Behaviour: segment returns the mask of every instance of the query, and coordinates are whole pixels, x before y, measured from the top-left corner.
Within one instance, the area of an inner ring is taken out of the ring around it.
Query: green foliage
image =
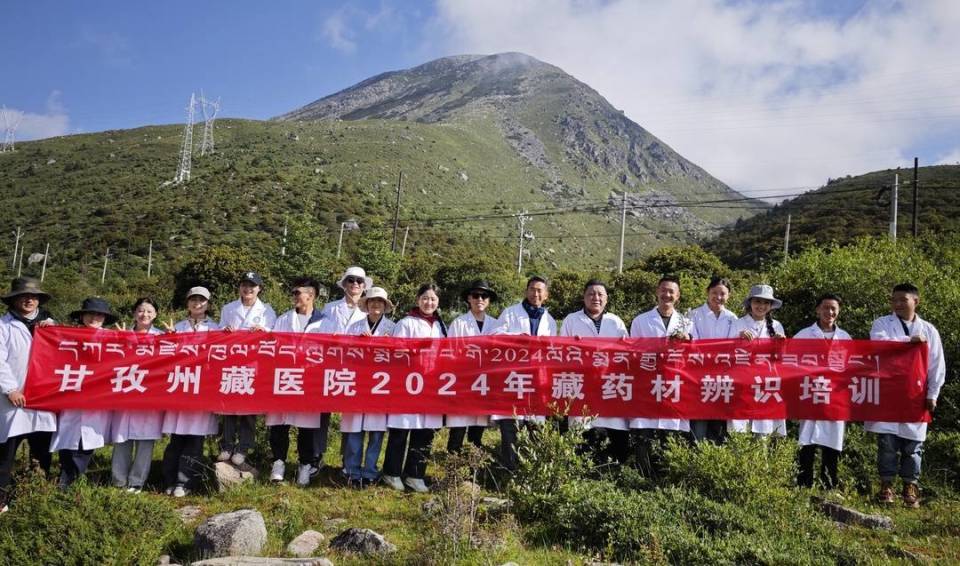
[[[956,490],[960,490],[960,432],[940,432],[932,431],[924,442],[923,465],[924,481],[943,486],[948,486]]]
[[[273,285],[284,285],[279,282],[270,280],[270,274],[263,259],[255,257],[244,248],[216,246],[199,252],[196,257],[187,262],[176,275],[176,287],[174,295],[174,305],[181,306],[185,300],[187,291],[194,286],[201,285],[207,287],[213,295],[212,300],[222,304],[236,299],[239,282],[244,272],[253,270],[260,274],[267,288]]]
[[[695,245],[667,247],[655,251],[641,262],[641,268],[652,273],[662,275],[676,275],[685,283],[684,279],[709,279],[714,276],[726,277],[730,275],[731,271],[716,255],[710,253]]]
[[[651,309],[656,302],[655,294],[656,286],[660,276],[643,270],[631,268],[615,277],[608,304],[608,310],[619,315],[629,327],[633,315]]]
[[[391,240],[388,234],[382,230],[371,229],[363,231],[357,241],[353,262],[363,267],[369,275],[375,279],[375,284],[389,289],[396,285],[401,267],[401,258],[399,253],[391,251]]]
[[[59,490],[37,472],[17,486],[15,503],[0,522],[0,555],[6,564],[129,564],[154,565],[181,524],[169,503],[163,499],[151,497],[133,497],[121,490],[89,486],[82,480],[65,492]]]
[[[284,255],[277,258],[275,271],[280,280],[285,284],[296,277],[306,275],[315,277],[324,284],[331,285],[336,281],[337,264],[334,254],[326,240],[327,234],[323,227],[308,214],[300,214],[289,219]]]

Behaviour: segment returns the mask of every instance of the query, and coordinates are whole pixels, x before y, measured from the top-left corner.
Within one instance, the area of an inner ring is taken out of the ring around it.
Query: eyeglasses
[[[473,292],[469,294],[470,298],[481,300],[488,299],[492,296],[488,293],[484,292]]]
[[[350,276],[344,278],[344,283],[349,285],[350,284],[365,284],[365,279],[360,277]]]

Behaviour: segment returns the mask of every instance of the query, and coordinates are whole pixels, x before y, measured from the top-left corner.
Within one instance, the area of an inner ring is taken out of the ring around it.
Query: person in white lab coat
[[[382,480],[389,486],[397,490],[404,490],[404,485],[417,492],[425,492],[429,490],[424,481],[429,453],[436,429],[441,428],[443,424],[443,416],[439,414],[389,414],[387,418],[388,436]],[[431,283],[421,285],[416,294],[416,306],[403,318],[397,322],[392,335],[399,338],[442,338],[447,336],[447,329],[438,312],[439,300],[439,288]],[[401,482],[401,475],[405,476]]]
[[[176,497],[183,497],[198,489],[202,476],[202,465],[203,447],[206,436],[216,435],[218,427],[216,415],[209,411],[175,411],[167,410],[164,415],[162,426],[162,432],[171,436],[162,458],[162,474],[166,494]],[[188,317],[174,325],[166,324],[167,329],[177,333],[219,331],[219,325],[209,315],[211,294],[205,287],[197,286],[188,291],[186,300]]]
[[[818,446],[821,452],[820,481],[828,490],[838,487],[838,464],[843,446],[845,427],[845,421],[813,420],[800,420],[798,439],[800,447],[799,460],[798,486],[810,488],[814,484],[814,463]],[[817,322],[797,333],[793,338],[800,339],[816,339],[832,341],[851,340],[851,336],[836,324],[841,309],[842,301],[838,295],[829,293],[821,296],[816,305]]]
[[[31,277],[20,277],[12,281],[10,292],[0,297],[7,306],[9,311],[0,319],[0,403],[0,513],[7,510],[17,450],[23,441],[28,442],[31,460],[35,460],[45,473],[49,473],[51,463],[50,444],[53,433],[56,429],[56,417],[54,413],[26,408],[27,400],[23,393],[34,329],[39,326],[53,325],[54,321],[44,306],[51,296],[40,288],[40,282]]]
[[[608,300],[608,291],[606,285],[601,281],[594,279],[585,284],[583,292],[583,302],[584,308],[565,317],[560,328],[560,336],[591,338],[623,338],[629,336],[625,324],[619,317],[606,311]],[[629,419],[622,417],[599,416],[595,417],[572,416],[568,418],[571,423],[579,423],[586,429],[584,435],[588,445],[599,463],[610,461],[620,464],[625,462],[629,453]]]
[[[652,309],[640,314],[632,320],[630,331],[630,338],[668,338],[686,341],[691,339],[692,323],[675,308],[681,299],[679,279],[670,275],[664,275],[658,282],[656,292],[657,305]],[[661,475],[663,462],[657,457],[670,435],[690,432],[689,420],[676,418],[650,417],[638,417],[630,419],[629,425],[636,438],[636,451],[637,464],[641,471],[652,478]]]
[[[377,465],[387,427],[387,415],[379,413],[344,413],[341,417],[341,425],[343,453],[343,473],[349,483],[359,487],[365,487],[373,484],[380,476]],[[366,314],[365,318],[350,325],[346,334],[358,336],[392,336],[396,324],[386,316],[393,311],[394,307],[385,289],[372,286],[358,302],[358,308]],[[364,450],[364,437],[365,433],[367,438],[366,450]]]
[[[732,326],[739,317],[725,307],[730,295],[731,289],[730,282],[725,278],[714,276],[707,287],[707,301],[702,305],[688,312],[687,317],[692,323],[691,333],[693,340],[718,339],[727,339]],[[725,439],[726,433],[726,420],[690,420],[691,437],[698,442],[705,440],[721,444]]]
[[[163,411],[149,410],[120,410],[114,412],[111,419],[110,441],[113,445],[112,464],[112,479],[114,487],[123,488],[132,493],[141,492],[150,470],[154,444],[162,435]],[[141,334],[160,334],[163,332],[153,325],[158,313],[157,304],[149,297],[142,297],[136,301],[133,308],[134,320],[132,331]],[[120,325],[121,330],[126,328]]]
[[[525,291],[525,298],[520,302],[504,309],[500,316],[501,327],[500,332],[504,334],[539,336],[557,336],[557,324],[545,305],[549,298],[549,285],[545,277],[533,276],[528,279]],[[541,424],[545,422],[545,416],[492,415],[489,420],[497,422],[501,434],[500,455],[500,463],[507,471],[514,471],[518,464],[516,448],[518,421]]]
[[[107,410],[75,409],[66,409],[59,413],[57,431],[51,442],[51,451],[58,451],[61,470],[59,481],[60,488],[65,489],[85,474],[95,450],[106,445],[109,436],[111,412]],[[83,301],[81,308],[71,313],[70,318],[86,327],[98,330],[115,323],[117,319],[106,300],[98,297],[90,297]]]
[[[770,338],[781,339],[785,337],[784,329],[780,322],[774,319],[771,313],[782,306],[782,301],[774,297],[773,287],[763,284],[752,286],[749,294],[742,304],[746,313],[733,324],[730,331],[729,337],[747,340]],[[750,432],[759,436],[777,435],[786,436],[786,419],[735,419],[728,421],[728,432]]]
[[[874,321],[870,334],[872,340],[912,342],[926,342],[928,346],[926,397],[926,408],[931,414],[936,410],[939,393],[945,381],[945,363],[942,342],[938,331],[934,325],[920,317],[917,311],[920,301],[920,293],[917,287],[909,283],[902,283],[893,287],[891,299],[892,314],[881,317]],[[892,504],[895,500],[893,486],[894,479],[899,475],[903,483],[902,500],[905,507],[914,508],[919,507],[919,489],[918,484],[921,468],[922,445],[926,437],[927,423],[865,422],[864,430],[878,434],[878,468],[881,484],[878,500],[885,504]],[[902,376],[907,379],[913,376]]]
[[[287,412],[283,413],[266,413],[266,423],[273,460],[269,479],[274,482],[283,482],[285,473],[285,464],[289,449],[291,425],[297,427],[298,470],[296,480],[298,485],[303,486],[309,485],[311,478],[319,473],[319,455],[315,453],[315,437],[324,422],[322,413]],[[320,285],[315,279],[308,277],[300,277],[291,282],[291,291],[294,308],[281,315],[273,326],[273,331],[298,334],[319,333],[322,325],[322,311],[315,307],[315,301],[320,292]]]
[[[368,277],[363,268],[357,266],[353,266],[346,269],[337,284],[343,291],[344,295],[341,299],[330,302],[324,305],[323,310],[324,323],[322,332],[330,334],[345,334],[350,325],[363,320],[366,316],[359,308],[359,302],[365,291],[373,286],[373,279]]]
[[[239,286],[239,299],[223,306],[219,325],[222,330],[229,331],[247,330],[252,331],[270,331],[276,322],[276,314],[270,305],[263,303],[259,297],[264,285],[262,277],[256,272],[250,271],[243,274]],[[235,465],[240,466],[245,462],[247,454],[254,447],[257,415],[253,414],[223,414],[223,424],[218,461],[230,461]]]
[[[464,290],[462,298],[470,310],[452,321],[449,327],[449,337],[485,336],[501,333],[501,323],[497,318],[487,313],[490,304],[499,298],[487,280],[478,280],[470,283]],[[482,447],[482,439],[484,431],[489,421],[489,417],[485,415],[446,415],[445,423],[449,430],[447,449],[448,453],[456,453],[462,449],[465,437],[478,448]]]

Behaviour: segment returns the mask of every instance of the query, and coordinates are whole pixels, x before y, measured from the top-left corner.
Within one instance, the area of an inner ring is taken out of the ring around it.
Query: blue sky
[[[182,122],[189,94],[202,88],[208,97],[222,97],[221,116],[263,119],[278,115],[381,72],[413,66],[444,55],[522,51],[559,66],[596,89],[637,122],[729,185],[759,197],[786,194],[822,184],[826,178],[912,164],[914,154],[925,164],[960,162],[960,63],[954,59],[960,51],[960,5],[952,0],[914,2],[846,0],[677,0],[667,3],[650,0],[364,0],[344,2],[277,1],[187,2],[67,2],[6,0],[0,11],[4,31],[0,43],[0,104],[24,114],[17,139]]]

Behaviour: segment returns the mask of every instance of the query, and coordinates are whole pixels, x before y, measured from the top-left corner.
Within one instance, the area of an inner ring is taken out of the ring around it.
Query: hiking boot
[[[285,468],[285,461],[277,459],[273,462],[270,475],[270,480],[273,482],[281,482],[284,480]]]
[[[880,490],[877,495],[877,501],[882,504],[893,504],[895,501],[895,494],[894,494],[892,482],[884,481],[881,484]]]
[[[904,506],[908,508],[919,508],[919,489],[917,483],[906,482],[903,487],[902,498]]]

